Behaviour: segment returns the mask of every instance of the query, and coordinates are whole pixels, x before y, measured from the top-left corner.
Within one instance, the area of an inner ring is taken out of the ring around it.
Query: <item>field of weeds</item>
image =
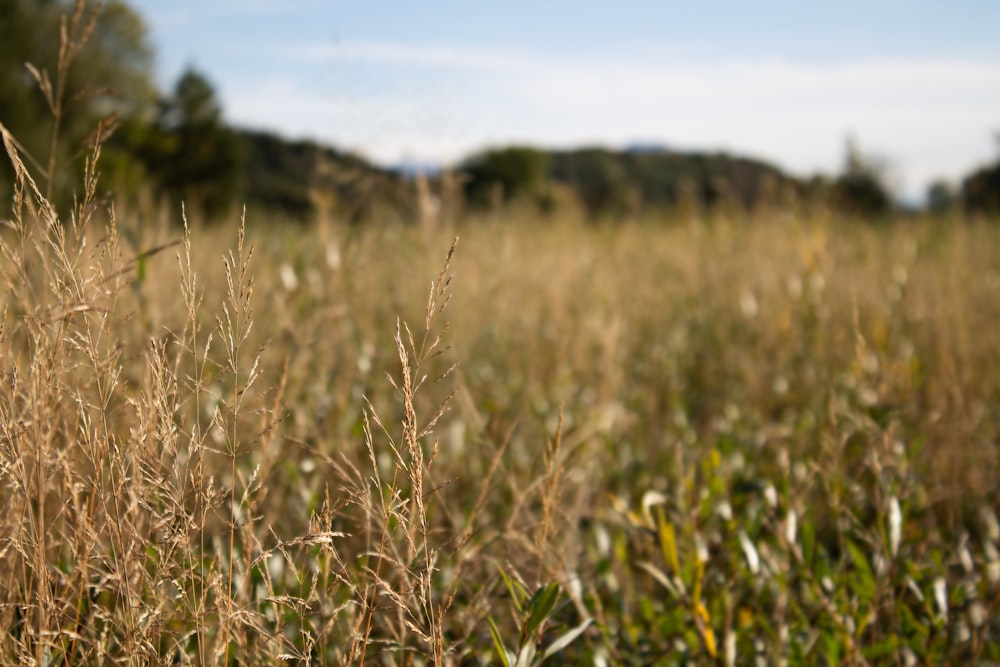
[[[162,221],[95,203],[92,177],[74,212],[58,216],[20,167],[20,185],[2,236],[0,320],[0,664],[539,664],[930,664],[999,661],[1000,543],[997,442],[1000,425],[1000,227],[954,221],[875,227],[777,211],[754,220],[701,219],[597,225],[508,214],[433,230],[401,225],[282,227],[248,216],[245,224],[185,230],[179,211]]]

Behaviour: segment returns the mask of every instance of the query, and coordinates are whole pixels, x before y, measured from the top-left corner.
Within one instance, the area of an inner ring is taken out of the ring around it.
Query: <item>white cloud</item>
[[[928,179],[940,176],[955,178],[978,162],[992,159],[991,133],[1000,123],[1000,64],[954,60],[890,60],[811,64],[765,59],[689,63],[654,55],[642,60],[596,54],[585,59],[452,46],[423,47],[375,42],[351,42],[336,46],[287,48],[283,54],[301,65],[286,68],[281,76],[259,78],[246,88],[224,91],[231,116],[237,121],[325,139],[358,149],[381,162],[402,159],[453,160],[485,144],[519,140],[551,145],[661,141],[683,148],[723,148],[767,158],[801,173],[839,168],[846,136],[853,133],[864,148],[889,160],[906,194],[919,194]],[[346,64],[326,88],[317,88],[314,79],[294,75],[310,63]]]
[[[345,44],[330,44],[287,47],[284,51],[288,56],[304,60],[345,60],[408,68],[438,68],[442,67],[475,70],[511,71],[530,63],[522,55],[475,48],[438,45],[422,46],[369,41],[365,42],[349,42]]]

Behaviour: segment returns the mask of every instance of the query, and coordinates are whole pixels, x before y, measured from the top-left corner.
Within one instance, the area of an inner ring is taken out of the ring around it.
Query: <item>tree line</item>
[[[359,157],[308,141],[290,141],[271,133],[229,127],[212,83],[198,70],[188,68],[167,91],[159,91],[153,81],[154,54],[143,19],[125,2],[115,0],[102,4],[75,0],[0,0],[0,121],[16,139],[31,172],[56,201],[71,201],[75,168],[101,143],[101,187],[121,198],[150,191],[173,206],[181,202],[211,220],[244,203],[306,220],[321,206],[343,219],[359,221],[385,214],[405,215],[417,206],[414,189],[405,175],[377,167]],[[573,205],[591,217],[631,215],[653,210],[728,208],[747,211],[790,200],[819,200],[836,210],[865,217],[887,217],[894,212],[895,203],[879,166],[849,141],[842,170],[836,177],[796,178],[765,162],[721,153],[680,152],[657,147],[637,147],[620,151],[597,147],[555,152],[526,146],[495,147],[469,157],[456,168],[466,206],[485,209],[509,202],[525,202],[546,212]],[[928,209],[942,214],[960,207],[971,213],[1000,213],[1000,160],[967,176],[958,189],[939,181],[928,192]],[[5,160],[0,168],[0,195],[11,192],[13,173]]]

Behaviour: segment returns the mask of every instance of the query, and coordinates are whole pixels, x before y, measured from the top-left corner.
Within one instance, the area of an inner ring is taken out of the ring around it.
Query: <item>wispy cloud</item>
[[[724,148],[764,156],[799,172],[838,168],[846,134],[857,135],[864,146],[887,158],[905,190],[918,192],[928,178],[957,175],[970,167],[969,155],[990,158],[991,131],[1000,120],[1000,64],[962,60],[930,59],[889,59],[810,64],[771,58],[703,60],[693,64],[669,56],[650,54],[638,59],[598,53],[580,57],[446,45],[424,46],[378,42],[347,42],[285,48],[282,55],[303,65],[344,66],[325,90],[292,76],[259,79],[243,89],[229,91],[229,109],[235,119],[346,143],[386,162],[408,157],[449,161],[484,144],[517,140],[566,145],[590,141],[612,144],[641,140],[663,141],[684,147]]]
[[[343,44],[328,44],[304,46],[290,46],[284,51],[288,55],[305,61],[324,60],[338,60],[357,61],[403,68],[456,68],[480,71],[510,71],[530,64],[530,60],[521,54],[468,47],[440,45],[424,46],[382,42],[347,42]]]

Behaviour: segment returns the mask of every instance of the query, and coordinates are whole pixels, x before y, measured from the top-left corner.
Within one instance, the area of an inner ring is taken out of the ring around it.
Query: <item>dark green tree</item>
[[[843,172],[833,184],[833,204],[843,213],[868,219],[882,218],[890,214],[893,208],[892,198],[884,182],[883,169],[871,158],[863,155],[855,141],[850,137],[847,142],[845,165]]]
[[[552,157],[551,177],[554,183],[570,188],[591,215],[629,215],[693,204],[707,209],[725,204],[749,211],[775,198],[780,191],[797,191],[804,187],[774,167],[762,162],[721,153],[684,153],[666,149],[633,149],[617,151],[600,148],[584,148],[554,153]]]
[[[107,137],[118,121],[141,117],[149,112],[156,97],[152,79],[153,56],[142,19],[123,2],[112,1],[98,7],[97,2],[58,0],[0,0],[0,120],[20,143],[30,170],[47,191],[68,199],[69,193],[61,185],[79,182],[70,166],[77,164],[92,146],[99,124]],[[12,174],[4,159],[0,174],[0,188],[9,190]],[[121,147],[108,147],[105,157],[114,157]]]
[[[470,201],[481,204],[491,202],[497,193],[503,201],[529,198],[536,200],[543,195],[548,180],[549,156],[542,151],[530,147],[515,146],[505,148],[488,150],[468,160],[462,170],[466,176],[466,193]]]
[[[980,168],[965,178],[962,185],[962,197],[967,213],[981,213],[994,215],[1000,212],[1000,160],[997,163]]]
[[[567,183],[576,191],[581,201],[589,214],[596,215],[622,212],[629,208],[633,178],[627,169],[621,155],[602,148],[587,148],[564,154],[559,161],[558,179]]]
[[[970,213],[983,213],[993,215],[1000,213],[1000,158],[992,164],[981,167],[966,177],[963,181],[961,189],[961,197],[966,211]],[[1000,132],[996,136],[998,146],[1000,146]]]
[[[942,180],[936,180],[928,186],[927,193],[927,211],[933,215],[938,216],[943,216],[953,212],[955,210],[958,199],[954,187],[946,181]]]
[[[232,204],[239,185],[240,161],[240,144],[233,132],[224,122],[221,107],[214,88],[205,76],[190,67],[179,78],[171,94],[161,99],[153,126],[142,139],[138,150],[150,175],[164,194],[202,212],[209,218],[217,216]]]

